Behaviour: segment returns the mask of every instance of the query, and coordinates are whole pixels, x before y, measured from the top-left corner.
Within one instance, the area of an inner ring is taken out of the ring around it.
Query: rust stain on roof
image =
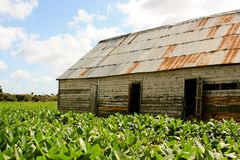
[[[173,57],[169,59],[169,63],[165,66],[165,69],[171,68],[171,69],[175,67],[176,68],[179,61],[179,58],[182,58],[180,57]]]
[[[231,15],[227,15],[220,17],[219,18],[219,19],[217,23],[218,25],[222,25],[228,23],[230,23],[233,19],[235,15],[233,14],[229,14]]]
[[[198,54],[191,54],[193,55],[188,55],[186,59],[186,60],[183,65],[185,65],[187,62],[187,64],[192,63],[194,63],[192,62],[195,57],[196,59],[196,55]],[[195,61],[193,62],[195,63]]]
[[[207,53],[203,52],[205,53],[201,53],[199,58],[197,66],[204,66],[208,65],[211,58],[211,55],[213,54]]]
[[[195,63],[197,62],[198,63],[194,65],[197,66],[203,66],[208,65],[210,60],[213,54],[204,52],[203,53],[195,54],[186,55],[173,57],[166,57],[163,62],[162,62],[160,66],[156,71],[167,70],[175,69],[184,67],[186,64]]]
[[[172,45],[168,47],[165,51],[163,55],[163,57],[169,57],[172,52],[174,51],[177,46],[176,44],[174,45]]]
[[[90,69],[86,69],[80,73],[80,76],[84,76],[89,70]]]
[[[197,26],[199,27],[203,26],[207,23],[209,18],[202,18],[204,19],[200,19]]]
[[[226,54],[223,61],[223,64],[226,64],[231,63],[236,56],[239,50],[240,49],[236,49],[232,50],[227,50]]]
[[[188,62],[190,63],[196,63],[197,60],[200,56],[200,54],[195,54],[191,57],[193,57],[191,61]]]
[[[173,57],[169,58],[171,57],[166,57],[163,62],[162,62],[160,66],[157,70],[157,71],[164,70],[168,67],[166,66],[168,66],[173,63],[169,63],[175,58]]]
[[[238,35],[232,35],[224,37],[223,38],[220,44],[219,49],[231,49],[238,48],[239,46],[240,36]]]
[[[236,33],[240,27],[240,23],[235,24],[231,25],[231,26],[227,32],[226,36],[227,35],[236,34]]]
[[[133,71],[134,70],[139,66],[140,62],[135,62],[128,68],[127,73],[132,73]]]
[[[221,26],[215,26],[217,27],[210,28],[208,33],[207,38],[210,39],[214,38],[214,37],[216,33],[220,27]]]
[[[167,65],[164,64],[168,63],[168,59],[171,59],[167,57],[166,57],[159,67],[159,68],[156,69],[156,71],[158,71],[162,70],[163,67]]]
[[[182,68],[187,62],[192,55],[184,55],[186,56],[182,56],[178,58],[176,64],[175,68]]]

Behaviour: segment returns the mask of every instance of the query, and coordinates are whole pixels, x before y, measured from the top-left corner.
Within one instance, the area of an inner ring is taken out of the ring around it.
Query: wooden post
[[[200,118],[201,118],[202,110],[202,102],[203,86],[203,82],[202,78],[198,78],[197,80],[196,97],[196,102],[195,115],[199,117]]]
[[[3,93],[1,85],[0,86],[0,93]]]

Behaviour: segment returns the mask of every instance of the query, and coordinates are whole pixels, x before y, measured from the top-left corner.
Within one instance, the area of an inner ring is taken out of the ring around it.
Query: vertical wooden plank
[[[58,83],[58,88],[57,101],[57,106],[58,110],[61,110],[60,103],[60,86],[61,80],[59,80]]]
[[[128,98],[128,115],[130,113],[130,109],[132,102],[132,84],[129,85]]]
[[[98,86],[93,84],[91,85],[90,100],[90,112],[94,113],[95,114],[99,113],[98,112],[98,106],[97,102],[98,98],[97,100],[98,94]]]
[[[196,96],[196,104],[195,115],[199,117],[200,118],[201,118],[202,110],[202,101],[203,87],[203,82],[202,78],[198,78],[197,81]]]

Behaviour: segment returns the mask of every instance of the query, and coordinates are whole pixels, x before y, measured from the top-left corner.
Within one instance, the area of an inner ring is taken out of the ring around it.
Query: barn
[[[212,118],[234,118],[240,121],[240,15],[240,10],[227,12],[189,20],[171,25],[164,26],[123,35],[103,40],[99,42],[96,46],[58,78],[59,84],[59,93],[58,108],[60,111],[91,112],[100,116],[105,116],[119,112],[125,114],[141,113],[162,114],[167,114],[176,117],[180,117],[187,118],[193,116],[205,119]]]

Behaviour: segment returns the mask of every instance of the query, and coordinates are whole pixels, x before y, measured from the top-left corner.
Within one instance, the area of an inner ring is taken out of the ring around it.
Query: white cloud
[[[31,71],[27,70],[17,69],[17,70],[13,72],[10,76],[11,79],[17,80],[21,79],[24,80],[29,80],[33,82],[40,83],[48,83],[53,82],[55,78],[45,75],[41,75],[38,73],[32,73]]]
[[[13,79],[30,79],[32,77],[30,72],[28,70],[24,70],[18,69],[10,75],[10,78]]]
[[[6,27],[0,26],[0,50],[5,50],[9,49],[12,45],[12,44],[18,40],[23,39],[26,35],[24,34],[26,34],[22,28],[12,27]]]
[[[19,19],[23,19],[31,13],[34,8],[38,6],[38,1],[36,0],[1,0],[0,3],[0,15],[6,15],[15,18]]]
[[[11,93],[20,93],[18,94],[29,93],[34,92],[36,94],[45,94],[56,93],[57,84],[55,80],[55,76],[54,78],[46,75],[41,75],[38,73],[34,73],[27,70],[16,70],[11,76],[10,74],[10,78],[0,79],[0,84],[2,87],[4,92]]]
[[[39,91],[43,92],[40,94],[54,92],[53,88],[55,88],[56,83],[55,78],[47,75],[42,75],[39,73],[32,72],[28,70],[17,69],[17,70],[13,72],[10,76],[10,78],[8,78],[1,82],[5,87],[8,92],[8,90],[11,92],[28,93],[32,92],[39,93]]]
[[[0,60],[0,70],[3,70],[8,68],[7,64],[4,62]]]
[[[95,17],[98,20],[105,20],[106,18],[107,17],[98,13],[89,13],[85,10],[81,9],[78,10],[78,15],[73,17],[73,20],[68,23],[71,27],[81,22],[90,23],[92,23]]]
[[[59,75],[60,74],[76,62],[80,58],[90,50],[95,42],[102,39],[118,35],[123,33],[117,27],[101,28],[96,28],[92,25],[87,25],[86,28],[82,28],[77,31],[76,35],[66,34],[61,34],[47,38],[49,39],[41,40],[37,37],[30,37],[23,40],[18,50],[13,54],[16,56],[22,56],[26,58],[29,63],[34,63],[41,64],[45,66]]]
[[[124,3],[118,3],[114,5],[119,7],[116,7],[127,16],[125,20],[126,25],[131,27],[135,30],[145,29],[148,28],[155,27],[166,24],[170,24],[189,19],[212,14],[231,10],[238,9],[240,5],[240,0],[203,0],[199,1],[193,0],[130,0]]]
[[[43,84],[50,83],[55,81],[56,77],[54,77],[54,78],[49,76],[43,75],[35,75],[34,77],[33,75],[32,81],[35,83]]]

